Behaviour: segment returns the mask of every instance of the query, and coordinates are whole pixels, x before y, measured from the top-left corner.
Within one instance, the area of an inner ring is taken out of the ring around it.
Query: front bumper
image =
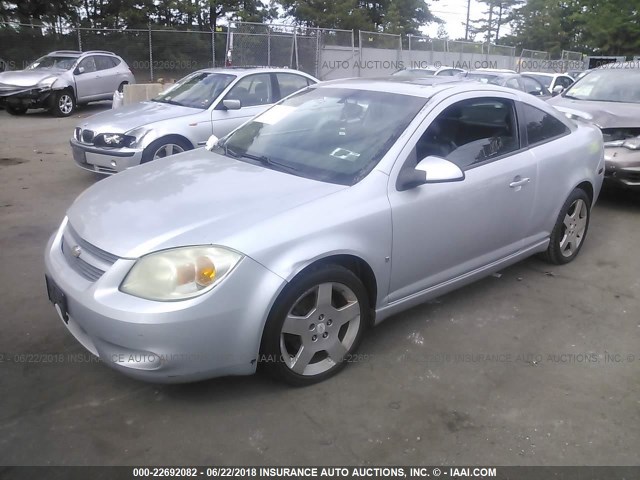
[[[625,147],[605,147],[605,181],[609,184],[620,186],[633,189],[640,189],[640,150],[632,150]]]
[[[30,88],[19,87],[13,88],[4,87],[0,89],[0,106],[7,106],[35,108],[43,108],[48,107],[49,100],[53,91],[49,88],[28,87]]]
[[[68,322],[63,322],[75,338],[87,349],[107,365],[129,376],[142,380],[160,383],[177,383],[229,375],[254,374],[264,324],[272,304],[285,283],[284,280],[248,257],[244,257],[231,274],[211,291],[199,297],[183,301],[159,302],[142,299],[121,292],[117,287],[136,261],[131,259],[118,259],[95,283],[86,279],[70,266],[61,249],[62,227],[48,242],[45,252],[46,273],[66,296]]]
[[[109,149],[81,143],[73,137],[70,142],[74,160],[77,165],[83,169],[103,174],[111,175],[141,164],[143,149],[121,148],[117,148]]]

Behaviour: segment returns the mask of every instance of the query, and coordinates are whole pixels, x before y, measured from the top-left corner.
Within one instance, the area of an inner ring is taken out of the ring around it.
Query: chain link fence
[[[39,57],[49,52],[59,50],[74,50],[79,51],[106,50],[114,52],[126,61],[139,82],[154,81],[160,78],[170,81],[178,79],[198,69],[224,65],[227,40],[227,32],[151,28],[143,29],[114,29],[70,28],[61,33],[52,31],[45,27],[22,24],[0,22],[0,54],[5,61],[7,70],[23,69]]]
[[[549,52],[524,49],[517,57],[515,47],[434,38],[412,35],[405,36],[375,32],[331,29],[305,27],[294,25],[235,22],[214,32],[210,30],[164,28],[152,25],[145,29],[97,29],[69,27],[56,32],[50,27],[0,22],[0,60],[7,70],[22,69],[39,57],[53,50],[109,50],[123,57],[134,73],[138,82],[154,81],[160,78],[170,81],[202,68],[226,66],[268,66],[300,69],[323,80],[356,76],[376,76],[389,74],[402,68],[452,67],[465,69],[490,68],[513,69],[519,71],[557,71],[559,67],[570,62],[577,64],[584,58],[580,52],[563,51],[561,60],[551,62]]]

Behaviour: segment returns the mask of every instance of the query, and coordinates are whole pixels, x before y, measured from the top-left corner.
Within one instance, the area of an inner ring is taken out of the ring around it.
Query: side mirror
[[[239,110],[241,107],[241,101],[237,99],[227,99],[223,100],[223,106],[228,110]]]
[[[209,151],[212,151],[213,149],[217,144],[219,140],[217,136],[213,135],[211,135],[208,139],[205,145],[205,149]]]
[[[464,172],[455,164],[448,160],[434,156],[428,156],[419,162],[415,168],[403,170],[398,177],[397,186],[398,191],[402,191],[410,189],[426,183],[441,183],[461,181],[465,178]]]
[[[76,74],[83,74],[85,72],[85,68],[81,66],[76,68]]]
[[[555,85],[552,91],[552,95],[555,96],[563,92],[564,91],[564,87],[561,85]]]

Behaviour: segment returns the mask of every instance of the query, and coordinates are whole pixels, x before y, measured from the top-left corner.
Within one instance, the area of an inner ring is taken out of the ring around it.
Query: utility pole
[[[465,29],[465,41],[468,41],[469,28],[470,14],[470,6],[471,0],[467,0],[467,11]]]
[[[489,4],[489,15],[487,29],[487,44],[491,44],[492,23],[493,9],[494,5],[492,0]]]

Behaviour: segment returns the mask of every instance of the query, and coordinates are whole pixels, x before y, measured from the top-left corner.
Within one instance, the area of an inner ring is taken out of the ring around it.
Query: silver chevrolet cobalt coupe
[[[252,374],[259,365],[280,379],[299,386],[320,381],[338,372],[358,345],[366,328],[400,311],[474,281],[538,252],[557,265],[572,261],[585,243],[591,209],[600,192],[604,169],[602,133],[593,124],[569,119],[531,95],[502,87],[438,78],[422,80],[341,80],[315,85],[294,94],[219,140],[212,137],[207,147],[146,164],[97,183],[77,198],[45,249],[48,293],[66,327],[82,345],[108,365],[132,377],[157,382],[182,382],[224,375]]]

